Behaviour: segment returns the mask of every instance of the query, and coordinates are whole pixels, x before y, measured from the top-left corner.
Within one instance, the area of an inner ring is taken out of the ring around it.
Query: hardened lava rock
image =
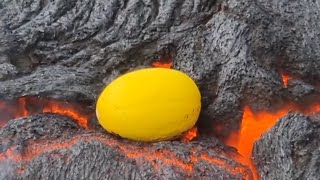
[[[200,125],[212,129],[212,124],[219,123],[228,131],[239,128],[243,105],[248,105],[254,110],[280,107],[287,100],[299,101],[314,97],[320,77],[320,4],[318,0],[312,1],[271,0],[267,1],[257,0],[85,0],[24,0],[18,1],[0,0],[0,99],[16,99],[26,95],[85,102],[91,107],[104,87],[116,77],[131,70],[148,67],[164,55],[172,55],[174,68],[187,73],[195,80],[201,90],[203,107]],[[104,178],[112,173],[117,178],[147,178],[166,177],[175,179],[198,178],[192,174],[188,176],[175,169],[162,166],[161,162],[148,163],[144,166],[138,165],[143,160],[131,160],[125,157],[138,157],[133,153],[126,156],[118,150],[101,143],[91,139],[87,142],[78,142],[67,150],[58,150],[56,155],[50,151],[38,156],[28,156],[30,165],[16,172],[8,170],[21,178],[32,178],[39,172],[44,173],[44,178],[67,177],[99,177]],[[218,174],[217,178],[236,179],[241,177],[223,174],[213,165],[203,162],[203,155],[198,165],[193,168],[196,174],[208,177]],[[176,142],[166,142],[175,144],[167,147],[178,156],[183,156],[171,147],[185,147],[180,151],[190,153],[194,144],[187,145]],[[18,142],[23,145],[14,151],[27,151],[34,146],[26,143],[33,140],[18,140],[13,138],[7,146]],[[286,74],[297,81],[285,87],[280,74]],[[94,137],[94,133],[79,129],[78,135],[89,134]],[[73,137],[73,131],[69,132],[61,131],[60,134]],[[287,174],[279,173],[279,179],[284,179]],[[105,161],[113,156],[119,160]],[[190,168],[178,162],[180,168]],[[143,145],[137,146],[154,148],[154,144],[149,146]],[[11,166],[0,165],[6,169]],[[72,157],[81,157],[76,161]],[[199,145],[200,149],[209,150]],[[66,170],[72,174],[65,175]],[[182,158],[185,164],[188,159]],[[102,165],[110,168],[102,169]]]
[[[253,156],[262,180],[277,179],[291,179],[295,180],[302,179],[315,180],[319,179],[320,167],[320,140],[320,113],[309,117],[299,114],[288,114],[279,120],[276,125],[262,136],[255,144],[253,152]]]
[[[135,0],[66,0],[26,0],[22,1],[0,0],[0,99],[14,99],[22,96],[37,95],[59,99],[84,100],[93,103],[104,86],[117,76],[132,70],[147,67],[161,55],[173,55],[174,68],[184,71],[194,78],[199,86],[203,97],[203,112],[208,122],[201,120],[207,127],[215,121],[225,124],[226,129],[237,129],[240,122],[243,103],[249,104],[255,110],[273,108],[277,105],[281,106],[288,93],[282,82],[280,74],[282,72],[313,86],[320,80],[320,17],[318,1],[301,1],[279,0],[266,1],[242,0],[145,0],[141,1]]]
[[[36,178],[43,179],[119,179],[193,179],[242,179],[246,177],[252,177],[249,169],[225,155],[224,152],[230,151],[216,139],[210,139],[186,143],[178,141],[151,143],[148,144],[144,143],[133,142],[111,136],[98,129],[94,131],[80,128],[77,124],[70,119],[62,116],[50,114],[41,114],[34,116],[11,120],[4,128],[0,129],[0,179],[32,179]]]

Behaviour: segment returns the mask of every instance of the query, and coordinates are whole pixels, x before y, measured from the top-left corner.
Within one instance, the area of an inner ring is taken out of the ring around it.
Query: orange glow
[[[195,168],[195,164],[201,161],[205,161],[208,163],[225,170],[231,174],[238,175],[242,175],[246,176],[250,173],[245,168],[241,167],[234,169],[228,163],[228,161],[222,158],[212,157],[208,155],[204,152],[197,151],[196,149],[191,149],[189,156],[185,159],[191,159],[188,163],[178,157],[176,153],[168,149],[157,150],[157,148],[147,145],[144,146],[137,149],[137,146],[133,145],[129,142],[122,142],[115,139],[94,133],[73,137],[72,139],[61,139],[53,141],[39,141],[31,143],[27,146],[22,155],[14,153],[14,148],[10,148],[4,153],[0,155],[0,160],[8,159],[16,161],[29,161],[33,159],[43,153],[49,153],[55,150],[60,149],[69,149],[81,141],[91,142],[94,141],[99,141],[106,145],[118,150],[124,154],[128,158],[136,160],[136,163],[145,163],[139,159],[147,160],[154,168],[154,170],[159,170],[158,165],[163,164],[169,167],[176,168],[182,172],[190,174],[194,172]],[[58,156],[60,154],[54,154]],[[67,157],[65,160],[68,161]]]
[[[143,159],[151,164],[154,170],[158,170],[160,165],[165,165],[173,168],[177,168],[183,172],[191,174],[198,168],[195,165],[204,161],[222,169],[232,174],[236,175],[240,174],[244,176],[246,180],[253,179],[258,180],[258,174],[251,160],[251,154],[254,142],[265,132],[273,126],[279,119],[290,111],[298,111],[307,114],[313,113],[320,110],[320,104],[306,105],[302,107],[291,103],[274,112],[261,111],[257,112],[253,111],[248,105],[244,107],[240,130],[236,132],[232,132],[225,142],[227,145],[235,147],[238,151],[240,155],[231,155],[235,160],[249,167],[252,171],[253,175],[245,168],[240,166],[235,169],[229,165],[229,161],[223,158],[213,157],[206,152],[199,151],[195,149],[191,149],[187,158],[181,159],[178,154],[170,150],[166,149],[159,150],[149,145],[141,146],[137,150],[137,146],[127,141],[123,142],[106,136],[93,133],[77,136],[71,139],[63,139],[51,141],[39,141],[31,143],[25,148],[23,154],[16,152],[15,147],[11,147],[3,153],[0,153],[0,161],[8,159],[19,161],[26,161],[31,160],[41,154],[49,152],[58,149],[69,149],[80,141],[85,141],[89,142],[96,141],[100,141],[106,145],[118,150],[124,154],[128,158],[136,160],[137,163],[144,163],[138,160]],[[68,116],[75,120],[83,127],[88,128],[88,120],[90,117],[89,113],[76,104],[72,103],[44,99],[32,97],[24,97],[15,102],[8,102],[0,101],[0,127],[6,124],[7,121],[14,118],[29,116],[37,113],[48,112],[60,114]],[[181,140],[186,142],[192,141],[198,134],[198,129],[195,127],[185,133]],[[223,125],[219,125],[215,128],[218,132],[223,131]]]
[[[154,67],[158,67],[167,68],[171,69],[173,65],[173,59],[172,61],[173,57],[170,55],[162,55],[159,60],[153,62],[152,65]]]
[[[234,169],[234,168],[228,165],[228,162],[222,159],[214,157],[211,157],[204,153],[202,153],[201,156],[201,158],[212,164],[214,164],[220,167],[225,170],[231,174],[240,174],[245,175],[244,179],[248,180],[252,179],[251,175],[248,171],[247,169],[242,168],[238,168]]]
[[[240,162],[249,166],[254,174],[254,179],[258,179],[258,176],[254,166],[251,160],[251,155],[253,147],[255,141],[259,139],[261,135],[272,127],[281,117],[285,115],[290,111],[296,111],[301,112],[307,114],[320,110],[320,104],[313,105],[306,107],[300,107],[294,104],[288,104],[275,112],[271,112],[263,111],[256,112],[252,111],[249,106],[245,106],[242,119],[240,130],[236,132],[232,132],[226,140],[225,143],[230,146],[235,147],[242,156],[235,156],[235,159]]]
[[[72,106],[66,106],[63,104],[62,104],[55,102],[48,102],[48,104],[44,107],[43,112],[54,113],[63,115],[68,116],[76,120],[80,126],[87,128],[88,128],[88,120],[86,116],[80,114],[74,110]]]
[[[192,149],[190,155],[191,153],[190,158],[191,163],[197,163],[198,161],[198,157],[197,159],[196,153],[197,153],[195,149]]]
[[[85,128],[88,128],[88,120],[90,116],[91,116],[89,112],[82,108],[78,104],[60,101],[54,100],[48,100],[40,98],[32,97],[23,97],[15,101],[0,101],[0,128],[4,126],[8,121],[12,119],[34,115],[40,113],[54,113],[62,115],[68,116],[78,122],[79,125]]]
[[[153,62],[152,65],[154,67],[170,68],[169,69],[172,67],[172,62]]]
[[[288,84],[288,81],[292,79],[289,75],[285,74],[281,74],[283,83],[286,88]]]
[[[27,146],[24,149],[23,153],[17,152],[14,147],[11,147],[3,153],[0,153],[0,161],[8,159],[16,161],[28,161],[33,159],[41,154],[53,151],[57,149],[69,149],[74,145],[81,141],[85,141],[90,142],[95,141],[99,141],[110,147],[117,149],[121,152],[128,158],[136,160],[137,163],[143,163],[140,159],[148,161],[155,170],[159,170],[159,166],[163,164],[169,167],[176,168],[181,172],[190,174],[195,171],[196,164],[201,163],[200,161],[204,161],[227,171],[232,174],[237,174],[246,175],[246,169],[241,167],[241,168],[232,169],[233,166],[229,166],[227,161],[225,159],[215,158],[208,155],[204,152],[200,152],[194,149],[190,150],[189,157],[186,157],[186,161],[180,158],[178,154],[168,149],[164,149],[160,150],[148,145],[141,147],[137,150],[137,146],[128,142],[122,142],[115,139],[94,133],[90,133],[85,135],[77,136],[71,139],[57,139],[52,141],[40,140],[33,142],[29,142]],[[53,100],[48,100],[32,97],[24,97],[15,102],[1,102],[0,107],[0,114],[7,112],[8,109],[12,111],[8,119],[20,116],[26,116],[41,112],[48,112],[61,114],[69,116],[77,121],[81,125],[84,127],[88,127],[87,122],[89,116],[85,116],[83,110],[75,104]],[[190,141],[197,136],[198,131],[196,127],[194,127],[185,134],[184,139],[186,141]],[[16,170],[23,173],[23,169],[19,170]],[[65,158],[66,162],[69,159]],[[58,156],[60,154],[54,154]]]
[[[29,114],[26,108],[26,102],[27,104],[26,100],[27,101],[25,97],[21,98],[18,100],[18,108],[16,116],[16,118],[29,116]]]
[[[185,142],[189,142],[193,140],[193,139],[197,137],[198,133],[198,131],[197,127],[194,127],[192,128],[185,133],[181,138],[182,141]]]
[[[320,104],[315,104],[309,107],[304,109],[303,112],[306,114],[312,114],[316,112],[320,112]]]

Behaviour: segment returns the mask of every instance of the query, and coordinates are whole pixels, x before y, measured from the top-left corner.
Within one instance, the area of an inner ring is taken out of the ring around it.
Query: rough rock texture
[[[0,20],[0,78],[0,98],[11,99],[26,95],[40,95],[58,98],[86,100],[94,102],[102,88],[117,76],[131,70],[149,66],[159,55],[168,54],[173,55],[174,67],[187,73],[197,81],[203,96],[203,113],[209,121],[222,121],[229,130],[238,128],[243,103],[249,104],[255,109],[270,108],[282,103],[283,99],[287,97],[286,89],[283,88],[280,72],[284,72],[313,86],[320,78],[320,44],[320,27],[319,2],[279,0],[268,1],[238,0],[135,0],[73,0],[69,1],[59,0],[48,1],[44,0],[25,0],[21,1],[1,0]]]
[[[289,80],[287,88],[288,95],[289,99],[290,99],[299,103],[306,104],[312,102],[318,102],[320,97],[320,89],[313,86],[307,83],[300,80]]]
[[[148,144],[131,142],[111,136],[98,129],[94,131],[83,129],[70,119],[65,117],[49,114],[41,114],[25,118],[11,120],[4,128],[0,129],[0,179],[32,179],[36,178],[41,179],[147,179],[197,179],[201,178],[206,179],[241,179],[245,177],[251,177],[251,172],[247,167],[242,165],[226,156],[222,153],[230,150],[214,139],[201,140],[190,143],[185,143],[177,141]]]
[[[131,70],[147,67],[163,55],[172,55],[174,67],[187,73],[196,81],[200,88],[203,100],[201,126],[212,130],[212,124],[219,123],[228,131],[239,128],[243,104],[249,105],[255,110],[279,107],[289,99],[299,102],[319,94],[317,88],[320,78],[320,0],[309,1],[275,0],[264,1],[260,0],[50,0],[0,0],[0,99],[16,99],[22,96],[39,96],[84,102],[91,107],[104,86],[116,77]],[[281,74],[287,74],[293,79],[286,89],[283,84]],[[97,142],[89,142],[95,150],[113,154],[113,150],[95,148],[102,145]],[[141,176],[149,177],[147,169],[143,171],[132,163],[132,172],[145,172]],[[34,167],[45,167],[44,163],[52,162],[55,166],[56,160],[46,162],[38,160]],[[74,156],[87,146],[80,143],[76,152],[68,151]],[[150,177],[161,175],[152,171]],[[190,145],[180,145],[186,149]],[[48,158],[48,156],[40,156],[36,158]],[[185,177],[176,172],[177,177]],[[87,157],[94,159],[96,154]],[[213,172],[204,170],[204,174]],[[120,177],[129,177],[123,173]],[[130,164],[127,159],[122,162]],[[166,172],[170,169],[160,169]],[[115,173],[121,172],[115,169]]]
[[[261,178],[261,180],[278,179],[298,180],[299,179],[318,180],[320,172],[320,118],[319,114],[309,117],[304,116],[300,114],[288,114],[288,115],[280,119],[275,126],[261,137],[255,144],[253,152],[253,156],[257,165]]]

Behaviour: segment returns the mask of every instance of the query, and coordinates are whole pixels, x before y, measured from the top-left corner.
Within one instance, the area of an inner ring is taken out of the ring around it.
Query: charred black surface
[[[309,117],[298,114],[288,114],[288,115],[280,119],[275,126],[260,138],[255,144],[253,152],[253,156],[257,165],[262,180],[277,179],[292,179],[296,180],[301,179],[307,179],[314,180],[319,179],[320,167],[319,165],[320,161],[320,118],[319,114]]]
[[[41,179],[196,179],[200,178],[231,179],[240,179],[251,174],[250,170],[244,166],[224,155],[223,152],[231,151],[215,139],[204,139],[189,143],[185,143],[177,141],[167,142],[162,142],[149,144],[133,142],[111,136],[98,129],[94,131],[82,129],[70,119],[65,117],[51,114],[42,114],[31,117],[11,120],[5,127],[0,130],[0,151],[3,156],[0,162],[0,179],[34,179],[35,177]],[[222,162],[222,164],[210,162],[212,161]]]

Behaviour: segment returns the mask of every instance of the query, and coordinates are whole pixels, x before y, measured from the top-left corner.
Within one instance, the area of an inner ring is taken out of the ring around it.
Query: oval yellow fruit
[[[198,88],[193,80],[185,74],[176,70],[161,68],[149,68],[131,72],[121,76],[108,85],[101,94],[97,102],[96,109],[96,113],[99,123],[109,132],[131,140],[142,141],[153,141],[168,140],[177,137],[194,126],[198,118],[201,107],[201,96]]]

